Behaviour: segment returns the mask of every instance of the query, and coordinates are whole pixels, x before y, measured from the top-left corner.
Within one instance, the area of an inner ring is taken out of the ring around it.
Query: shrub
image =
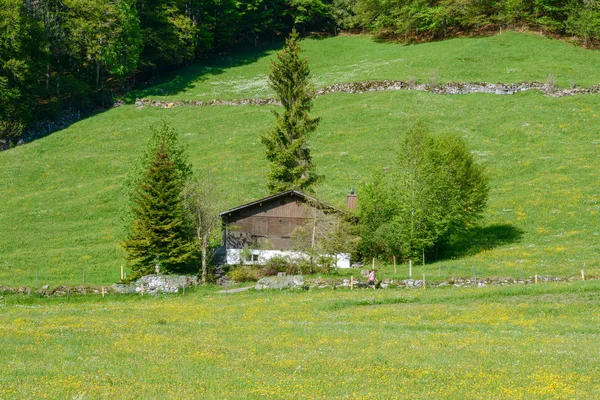
[[[281,272],[290,273],[290,266],[294,263],[287,258],[282,256],[278,256],[269,259],[261,268],[264,276],[271,276],[276,275]]]
[[[249,282],[256,281],[263,277],[270,276],[274,276],[282,272],[288,275],[303,275],[315,273],[329,273],[332,261],[332,257],[320,257],[311,264],[310,260],[301,258],[297,259],[292,259],[287,257],[280,256],[271,258],[263,265],[253,264],[255,265],[239,265],[230,270],[227,274],[229,278],[237,282]]]

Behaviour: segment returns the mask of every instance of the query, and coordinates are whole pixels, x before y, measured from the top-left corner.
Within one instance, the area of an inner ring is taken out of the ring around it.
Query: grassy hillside
[[[511,83],[526,81],[546,82],[550,76],[559,87],[568,87],[572,84],[587,86],[600,83],[600,52],[575,47],[563,42],[546,38],[536,35],[507,32],[493,37],[458,39],[408,46],[391,43],[377,43],[367,36],[342,36],[316,40],[304,40],[303,44],[317,87],[338,83],[376,79],[414,80],[421,82],[481,81]],[[216,98],[224,99],[272,96],[267,84],[269,61],[274,57],[275,48],[254,52],[235,52],[206,64],[197,64],[179,71],[165,80],[145,90],[138,91],[132,96],[184,100],[208,100]]]
[[[507,96],[484,95],[444,96],[415,92],[323,95],[315,101],[314,114],[322,117],[322,123],[312,139],[314,160],[326,179],[316,195],[339,206],[351,186],[359,188],[371,169],[383,165],[392,157],[397,133],[417,118],[423,118],[435,132],[453,132],[465,137],[474,153],[490,170],[492,191],[487,216],[482,229],[448,254],[441,264],[425,267],[443,276],[494,275],[529,276],[535,274],[576,275],[585,261],[589,273],[600,274],[598,214],[600,210],[598,187],[600,95],[553,99],[536,92]],[[177,127],[190,151],[191,160],[199,175],[211,170],[227,194],[226,206],[232,206],[266,195],[266,162],[258,136],[273,123],[272,108],[251,106],[161,109],[123,106],[86,119],[50,136],[0,154],[0,285],[33,285],[37,270],[39,284],[80,283],[85,269],[87,283],[109,283],[117,280],[124,255],[117,242],[122,238],[125,178],[148,138],[148,128],[162,117]],[[510,34],[492,38],[459,40],[409,47],[368,42],[363,37],[346,37],[307,42],[307,47],[354,40],[357,47],[372,48],[375,57],[381,49],[402,49],[441,57],[443,47],[463,41],[467,47],[478,43],[519,39],[545,45],[551,55],[557,48],[581,53],[593,60],[598,54],[534,36]],[[592,62],[563,61],[565,71],[587,68]],[[370,78],[387,78],[384,64],[382,73],[376,68]],[[505,80],[499,74],[496,79],[479,77],[467,80]],[[529,79],[526,75],[515,75],[515,81]],[[587,79],[591,84],[595,74],[589,72]],[[541,70],[547,66],[532,66],[530,70]],[[317,80],[329,78],[317,74]]]
[[[0,328],[0,398],[195,398],[211,399],[234,398],[325,398],[380,399],[384,398],[437,399],[475,398],[496,399],[590,399],[600,392],[599,358],[591,356],[598,347],[600,294],[600,283],[592,281],[523,287],[387,291],[359,290],[329,290],[305,292],[247,292],[229,296],[201,293],[186,296],[105,298],[37,300],[10,296],[1,299]]]

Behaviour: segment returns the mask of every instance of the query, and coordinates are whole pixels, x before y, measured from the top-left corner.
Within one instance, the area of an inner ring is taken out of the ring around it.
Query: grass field
[[[535,92],[506,96],[485,95],[445,96],[416,92],[384,92],[361,94],[334,94],[317,98],[313,113],[323,119],[312,139],[313,156],[320,172],[327,177],[316,196],[341,206],[350,187],[360,188],[372,169],[385,164],[393,154],[397,133],[417,118],[423,118],[434,132],[452,132],[466,138],[476,157],[488,167],[491,177],[490,205],[483,226],[449,252],[441,262],[426,267],[425,272],[447,276],[530,276],[534,274],[577,275],[585,262],[589,274],[600,275],[600,232],[597,221],[600,210],[598,163],[600,155],[600,96],[594,95],[554,99]],[[126,176],[146,143],[149,127],[163,117],[180,131],[198,175],[211,171],[226,194],[225,209],[266,195],[267,164],[258,136],[273,123],[272,108],[250,106],[162,109],[122,106],[81,121],[44,139],[0,153],[0,284],[14,286],[27,285],[42,284],[79,284],[86,270],[86,284],[108,284],[118,279],[124,255],[117,242],[122,239]],[[372,50],[374,59],[392,59],[393,51],[411,51],[415,61],[421,48],[425,62],[414,67],[426,75],[426,66],[440,65],[459,74],[453,79],[503,81],[507,60],[496,57],[501,69],[478,67],[458,69],[454,58],[461,45],[473,53],[478,46],[496,52],[519,45],[524,58],[537,47],[550,57],[537,63],[513,55],[513,59],[535,72],[554,65],[556,78],[578,71],[591,82],[600,82],[600,73],[591,68],[599,54],[533,35],[504,34],[492,38],[455,40],[408,47],[375,43],[364,37],[343,37],[305,42],[308,50],[323,46],[323,54],[332,43],[354,43],[360,54]],[[220,79],[234,79],[242,70],[250,76],[265,57],[253,64],[225,70]],[[381,69],[356,78],[399,78],[381,61]],[[315,61],[316,79],[330,83],[343,76],[327,75]],[[351,70],[349,49],[333,65]],[[515,81],[544,78],[515,73]],[[464,75],[478,70],[490,77]],[[566,59],[549,55],[560,53],[575,55]],[[204,91],[197,87],[180,95]],[[448,62],[435,61],[434,57],[446,57]],[[455,45],[455,52],[443,50]]]
[[[309,39],[302,42],[317,87],[323,87],[329,84],[378,79],[413,80],[423,83],[469,82],[514,83],[524,81],[535,81],[546,82],[549,77],[560,87],[568,87],[572,84],[587,86],[600,83],[600,52],[579,48],[563,42],[546,38],[533,34],[507,32],[493,37],[458,39],[408,46],[392,43],[377,43],[367,36],[341,36],[317,40]],[[145,89],[135,92],[130,98],[141,97],[187,100],[208,100],[216,98],[228,99],[273,96],[267,84],[268,67],[278,45],[265,50],[253,52],[233,52],[210,62],[189,66]]]
[[[448,275],[470,275],[474,268],[479,275],[577,274],[585,261],[591,273],[598,273],[598,226],[595,222],[600,210],[597,167],[600,143],[598,136],[600,96],[592,96],[552,99],[535,92],[505,97],[490,95],[442,96],[413,92],[392,92],[357,95],[339,94],[318,98],[313,112],[324,120],[312,140],[315,162],[327,180],[318,190],[318,196],[335,204],[342,204],[349,187],[359,187],[373,167],[385,164],[392,155],[397,132],[417,117],[425,119],[434,132],[454,132],[467,138],[472,149],[490,170],[492,190],[485,227],[466,254],[453,254],[456,259],[443,262]],[[118,246],[125,203],[124,179],[148,137],[148,127],[162,117],[176,125],[189,149],[193,164],[198,171],[211,170],[228,194],[226,208],[266,195],[266,163],[258,136],[273,121],[269,107],[230,107],[162,109],[137,109],[127,105],[80,122],[65,130],[39,141],[0,154],[0,194],[4,200],[0,206],[0,223],[6,233],[0,237],[0,281],[9,285],[32,284],[37,266],[41,283],[79,283],[86,268],[89,283],[105,283],[117,279],[123,255]]]
[[[0,398],[67,398],[88,399],[111,398],[212,398],[216,399],[261,398],[325,398],[380,399],[384,398],[439,399],[592,399],[600,393],[598,346],[599,330],[600,282],[585,282],[499,288],[410,290],[328,290],[304,292],[250,292],[222,296],[205,291],[181,297],[131,297],[31,299],[13,296],[0,297]]]

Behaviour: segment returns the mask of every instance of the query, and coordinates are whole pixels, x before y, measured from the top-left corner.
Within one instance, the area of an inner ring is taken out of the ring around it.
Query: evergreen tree
[[[176,132],[163,121],[153,132],[149,146],[142,163],[143,170],[135,182],[130,201],[132,218],[128,237],[122,244],[127,253],[127,264],[134,271],[136,276],[152,273],[158,263],[162,272],[183,272],[195,256],[191,228],[186,218],[183,197],[183,191],[191,172],[190,165],[186,162],[184,150],[178,143]]]
[[[270,193],[275,193],[286,190],[293,189],[309,191],[311,187],[319,181],[320,177],[315,173],[310,152],[309,140],[309,134],[315,130],[320,118],[310,118],[309,113],[312,106],[312,97],[313,93],[310,81],[310,73],[307,59],[300,56],[301,48],[298,42],[298,33],[293,30],[284,47],[277,55],[277,61],[272,61],[270,67],[269,82],[284,107],[284,112],[280,114],[274,111],[276,118],[276,126],[261,138],[266,150],[267,159],[271,162],[268,186]]]

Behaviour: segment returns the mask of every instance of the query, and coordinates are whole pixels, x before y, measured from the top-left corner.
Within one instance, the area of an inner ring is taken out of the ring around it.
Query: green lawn
[[[248,292],[224,296],[201,291],[184,297],[106,297],[39,300],[13,296],[0,297],[0,398],[149,398],[186,398],[227,399],[249,398],[454,399],[458,398],[509,399],[591,399],[600,392],[598,348],[599,326],[600,282],[587,282],[499,288],[404,290],[333,290],[289,292]]]
[[[490,37],[457,39],[409,46],[393,43],[378,43],[368,36],[341,36],[322,39],[308,39],[303,42],[316,86],[322,87],[330,84],[366,80],[389,79],[441,83],[456,81],[465,82],[495,82],[512,83],[526,81],[546,82],[550,76],[557,86],[566,88],[572,84],[587,86],[600,83],[600,52],[579,48],[560,41],[546,38],[537,35],[508,32]],[[216,98],[228,99],[273,96],[267,84],[269,63],[278,47],[274,46],[269,49],[231,53],[212,61],[195,64],[167,77],[151,87],[132,94],[130,98],[141,97],[186,100],[208,100]]]
[[[555,99],[533,92],[507,96],[484,95],[444,96],[418,92],[387,92],[381,93],[328,95],[316,99],[314,114],[322,117],[322,122],[312,141],[315,163],[327,179],[317,191],[317,197],[341,206],[350,187],[360,188],[372,168],[384,165],[393,154],[397,132],[417,118],[423,118],[434,132],[453,132],[465,137],[479,160],[487,165],[491,176],[491,195],[487,215],[482,228],[446,256],[442,263],[426,267],[426,273],[444,276],[530,276],[534,274],[577,275],[585,262],[589,273],[600,275],[598,214],[600,210],[598,163],[600,114],[600,96],[594,95]],[[0,227],[0,285],[34,285],[37,269],[39,284],[81,283],[85,268],[87,284],[107,284],[118,279],[124,255],[118,244],[123,232],[126,175],[146,142],[150,125],[163,118],[175,125],[189,149],[192,163],[199,174],[211,171],[227,194],[226,208],[266,195],[267,165],[258,136],[273,122],[271,107],[220,107],[161,109],[123,106],[82,121],[41,140],[0,153]]]

